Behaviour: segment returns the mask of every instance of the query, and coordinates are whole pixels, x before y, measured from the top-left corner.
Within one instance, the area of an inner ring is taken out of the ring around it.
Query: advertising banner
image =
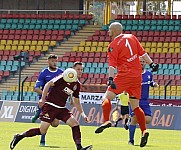
[[[2,106],[1,104],[0,115],[0,121],[9,122],[14,122],[17,115],[17,111],[19,107],[20,103],[20,102],[5,101],[1,101]]]
[[[19,108],[17,112],[18,112],[18,114],[16,118],[15,122],[25,122],[30,123],[31,121],[32,115],[33,117],[37,109],[38,104],[36,103],[38,102],[21,102],[19,106]],[[37,121],[38,122],[40,122],[39,118]]]
[[[31,119],[35,112],[37,108],[37,103],[35,102],[26,102],[6,101],[0,101],[0,107],[1,105],[0,112],[0,121],[9,122],[31,122]],[[159,106],[151,106],[152,114],[153,114],[153,118],[151,122],[148,126],[148,128],[157,129],[181,130],[181,107]],[[80,125],[97,126],[101,125],[103,122],[102,108],[101,104],[82,104],[84,110],[89,119],[89,123],[84,123],[82,116],[80,114],[75,107],[72,108],[69,104],[68,102],[67,104],[67,108],[73,113],[75,117],[80,123]],[[115,104],[112,105],[112,110],[110,115],[110,119],[113,123],[112,116],[113,111],[114,113],[115,108]],[[121,121],[118,125],[119,127],[123,127],[122,123]],[[41,120],[37,120],[38,123]]]

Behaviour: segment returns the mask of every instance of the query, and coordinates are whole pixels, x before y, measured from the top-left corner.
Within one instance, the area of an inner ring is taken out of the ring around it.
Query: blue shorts
[[[147,116],[152,116],[152,114],[151,110],[150,105],[140,105],[140,107],[144,112],[146,117]],[[130,113],[131,117],[135,115],[130,106]]]

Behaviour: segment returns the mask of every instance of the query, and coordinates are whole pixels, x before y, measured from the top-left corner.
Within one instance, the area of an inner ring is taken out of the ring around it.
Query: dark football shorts
[[[72,116],[72,113],[66,108],[57,108],[48,104],[44,104],[43,108],[42,106],[42,111],[40,115],[40,120],[43,121],[50,123],[53,122],[53,121],[55,118],[64,122],[65,123],[66,123],[68,119]]]
[[[121,115],[124,115],[129,114],[129,106],[121,106]]]

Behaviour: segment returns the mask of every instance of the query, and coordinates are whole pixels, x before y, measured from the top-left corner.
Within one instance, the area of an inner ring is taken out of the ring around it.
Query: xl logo
[[[0,115],[0,121],[12,122],[15,121],[16,117],[20,102],[16,102],[4,101],[1,108]]]
[[[4,106],[3,109],[4,107],[4,112],[1,116],[1,118],[9,118],[9,119],[13,118],[13,113],[12,115],[13,107],[14,106]]]

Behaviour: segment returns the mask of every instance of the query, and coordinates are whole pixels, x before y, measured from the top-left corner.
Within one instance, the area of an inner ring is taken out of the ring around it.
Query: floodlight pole
[[[21,101],[20,92],[21,78],[21,61],[22,57],[21,52],[20,52],[18,64],[19,68],[19,72],[18,85],[18,99],[17,97],[18,101]]]
[[[21,101],[23,101],[24,100],[23,95],[24,89],[23,91],[24,83],[28,77],[27,75],[23,80],[21,86]]]

